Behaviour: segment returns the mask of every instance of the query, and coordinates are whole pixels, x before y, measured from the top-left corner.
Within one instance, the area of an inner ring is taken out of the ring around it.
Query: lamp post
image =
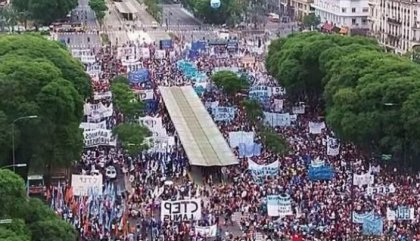
[[[0,168],[0,169],[4,169],[7,168],[12,167],[16,168],[15,167],[19,168],[21,167],[25,167],[28,165],[25,163],[19,163],[17,164],[8,165],[1,167]]]
[[[15,153],[15,136],[14,129],[15,123],[21,120],[28,119],[34,119],[39,117],[36,115],[31,115],[29,116],[24,116],[16,118],[12,123],[12,158],[13,164],[10,166],[13,166],[13,171],[14,173],[16,168]]]

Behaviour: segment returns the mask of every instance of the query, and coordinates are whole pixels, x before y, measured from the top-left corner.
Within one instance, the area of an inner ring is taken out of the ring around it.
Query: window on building
[[[367,23],[367,19],[362,19],[362,24],[366,24]]]
[[[346,13],[346,8],[342,8],[341,11],[342,9],[342,13]]]
[[[356,19],[353,18],[352,20],[352,24],[355,25],[356,23]]]
[[[356,12],[356,8],[352,8],[352,13],[355,13]]]
[[[369,8],[364,8],[361,10],[365,13],[369,11]]]

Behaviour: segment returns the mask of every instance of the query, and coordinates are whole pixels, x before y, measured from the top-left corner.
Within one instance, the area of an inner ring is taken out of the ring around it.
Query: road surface
[[[190,13],[179,4],[161,4],[162,8],[164,20],[163,24],[170,26],[186,26],[197,27],[203,24]]]

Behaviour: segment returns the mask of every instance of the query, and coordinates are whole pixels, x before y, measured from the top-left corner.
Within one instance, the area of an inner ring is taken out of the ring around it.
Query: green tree
[[[24,241],[28,240],[37,241],[51,240],[52,241],[75,241],[77,236],[75,229],[69,224],[59,218],[51,209],[38,199],[27,198],[23,179],[11,171],[0,169],[0,200],[3,206],[2,210],[0,210],[0,216],[13,220],[12,224],[5,224],[0,227],[0,239],[13,241],[17,240]]]
[[[320,17],[315,15],[315,13],[309,13],[303,17],[303,24],[306,28],[310,28],[312,27],[314,28],[318,26],[321,22],[321,21]]]
[[[158,0],[144,0],[144,3],[146,6],[147,7],[146,10],[150,15],[154,17],[156,21],[160,22],[162,17],[162,9],[160,5]]]
[[[152,133],[144,126],[140,125],[136,123],[124,123],[119,125],[113,129],[113,134],[117,136],[119,141],[120,141],[122,146],[129,154],[134,155],[139,153],[139,151],[144,150],[148,148],[147,139]]]
[[[145,107],[143,102],[139,100],[131,89],[127,84],[120,82],[116,82],[111,85],[111,90],[113,94],[113,99],[114,107],[124,114],[125,120],[134,121],[138,117],[144,113],[144,109]]]
[[[234,96],[238,93],[245,91],[249,88],[249,82],[240,77],[235,73],[231,71],[219,71],[212,75],[211,79],[216,86],[230,96]]]
[[[277,133],[272,129],[270,128],[260,127],[261,131],[257,134],[261,137],[261,140],[265,148],[278,155],[284,155],[288,153],[289,152],[289,148],[288,141],[281,135]]]
[[[76,61],[58,44],[36,36],[24,35],[0,37],[0,93],[3,97],[0,101],[0,108],[4,113],[0,116],[0,120],[5,124],[0,131],[2,139],[0,143],[4,143],[1,160],[6,160],[12,150],[10,143],[10,130],[13,120],[22,116],[37,115],[39,118],[29,121],[24,120],[15,123],[15,136],[16,158],[22,162],[31,158],[31,165],[42,167],[49,166],[65,166],[69,165],[80,156],[83,146],[82,134],[78,126],[82,117],[83,109],[83,100],[90,96],[91,90],[89,80],[80,63]]]
[[[257,100],[244,100],[242,103],[242,105],[246,114],[247,117],[251,122],[256,123],[263,117],[263,111],[261,106]]]
[[[12,4],[15,9],[19,12],[27,12],[29,19],[35,22],[35,24],[47,25],[58,19],[62,19],[73,9],[77,6],[78,2],[77,0],[13,0]]]
[[[89,0],[89,5],[91,8],[95,13],[96,17],[100,24],[102,24],[103,20],[104,16],[105,18],[105,13],[108,9],[108,7],[106,5],[105,0]]]

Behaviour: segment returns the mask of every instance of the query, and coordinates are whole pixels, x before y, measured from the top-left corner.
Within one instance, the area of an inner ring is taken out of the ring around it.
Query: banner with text
[[[201,199],[197,199],[181,200],[171,201],[173,200],[163,201],[161,203],[161,220],[169,220],[177,222],[180,222],[194,220],[200,220],[202,215],[201,210]]]

